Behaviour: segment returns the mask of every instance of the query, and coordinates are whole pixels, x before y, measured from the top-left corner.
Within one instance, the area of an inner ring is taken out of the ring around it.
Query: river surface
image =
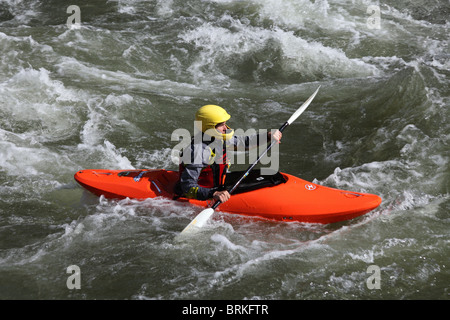
[[[450,299],[450,219],[449,112],[450,80],[449,27],[450,5],[448,1],[276,0],[157,0],[74,1],[0,0],[0,299],[266,299],[270,300],[383,299]],[[178,169],[171,152],[178,141],[172,141],[172,132],[182,128],[192,131],[195,111],[204,104],[219,104],[233,116],[228,123],[237,130],[278,128],[321,85],[320,91],[308,109],[284,133],[279,150],[279,170],[322,185],[378,195],[384,200],[376,210],[354,220],[326,225],[277,222],[222,213],[214,215],[208,225],[194,238],[178,242],[175,237],[202,210],[161,199],[108,201],[85,192],[72,178],[79,169],[127,169],[150,168]]]

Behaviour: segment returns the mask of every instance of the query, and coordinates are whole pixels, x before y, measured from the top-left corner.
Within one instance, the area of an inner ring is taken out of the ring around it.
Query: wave
[[[209,79],[224,80],[223,76],[246,80],[267,80],[274,77],[279,79],[295,77],[303,82],[329,78],[338,78],[372,76],[380,74],[377,68],[358,59],[348,58],[342,50],[325,46],[317,41],[308,41],[297,35],[292,31],[285,31],[280,28],[264,29],[247,25],[229,16],[222,16],[221,20],[227,20],[228,28],[217,26],[211,23],[206,23],[195,29],[181,34],[180,38],[185,42],[194,44],[194,50],[199,51],[198,56],[188,69],[196,82],[208,83]]]

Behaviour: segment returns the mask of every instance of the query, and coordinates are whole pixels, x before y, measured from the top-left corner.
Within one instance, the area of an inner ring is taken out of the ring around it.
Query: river
[[[277,0],[153,0],[77,1],[1,0],[0,5],[0,299],[82,299],[231,300],[240,299],[285,300],[372,300],[449,299],[449,232],[450,228],[449,103],[450,80],[449,29],[449,1]],[[328,225],[278,222],[223,213],[214,215],[207,227],[192,240],[177,242],[175,237],[201,210],[160,199],[136,200],[109,200],[88,194],[72,179],[76,171],[89,168],[118,169],[151,168],[178,169],[171,152],[178,141],[171,141],[173,131],[182,128],[192,130],[195,111],[202,105],[213,103],[224,107],[232,116],[228,123],[237,130],[278,128],[321,85],[320,91],[308,109],[285,131],[279,150],[279,170],[330,187],[377,194],[384,200],[379,208],[357,219]]]

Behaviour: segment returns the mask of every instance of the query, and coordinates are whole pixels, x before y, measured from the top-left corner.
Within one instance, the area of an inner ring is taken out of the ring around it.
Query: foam
[[[173,6],[173,0],[158,0],[157,3],[158,4],[157,11],[158,15],[165,18],[170,17],[173,13],[172,4]]]
[[[19,146],[11,142],[5,141],[0,141],[0,168],[8,173],[8,174],[16,176],[22,176],[37,175],[43,173],[49,173],[53,171],[48,165],[49,163],[58,166],[59,170],[64,169],[70,169],[70,163],[67,158],[63,157],[56,153],[42,147],[37,148],[33,147]]]
[[[280,65],[284,72],[289,73],[297,72],[308,78],[335,77],[357,77],[378,75],[378,71],[374,66],[367,64],[361,59],[348,58],[342,50],[325,46],[318,42],[305,40],[291,31],[286,31],[277,27],[270,29],[263,29],[244,24],[238,20],[225,15],[221,19],[231,24],[231,29],[216,26],[208,22],[193,30],[185,32],[180,36],[183,40],[194,45],[201,50],[196,61],[191,64],[188,70],[192,75],[196,83],[208,84],[213,78],[217,81],[228,81],[226,77],[220,71],[220,65],[223,61],[235,57],[242,57],[262,51],[271,46],[270,50],[276,50],[278,46],[281,51],[281,60]]]
[[[64,58],[56,65],[58,74],[62,76],[80,79],[86,84],[93,83],[97,85],[101,84],[102,86],[117,89],[126,86],[128,91],[147,92],[153,92],[160,95],[166,94],[172,96],[175,94],[182,96],[198,96],[211,95],[207,89],[199,88],[198,86],[187,83],[177,82],[169,80],[154,80],[147,77],[146,78],[140,77],[120,71],[114,71],[106,70],[96,66],[81,62],[73,58]]]
[[[29,23],[32,19],[36,19],[36,15],[40,11],[38,7],[40,3],[37,1],[13,0],[3,0],[8,6],[7,8],[12,15],[14,16],[12,20],[6,21],[6,25],[11,24],[25,25]]]
[[[0,67],[2,71],[0,74],[0,79],[8,80],[19,71],[30,66],[24,55],[46,55],[53,52],[52,47],[38,43],[30,36],[25,36],[21,37],[8,35],[0,31],[0,58],[1,63]]]
[[[350,19],[343,18],[341,14],[330,12],[330,6],[328,2],[323,0],[312,2],[308,0],[283,1],[275,0],[253,0],[253,2],[259,5],[260,7],[259,11],[261,18],[267,18],[277,25],[285,26],[293,28],[305,28],[310,27],[311,23],[317,24],[316,20],[322,22],[326,19],[327,23],[320,23],[323,25],[334,30],[338,28],[343,28],[347,29],[349,25],[353,29],[355,25]]]
[[[179,168],[177,167],[179,163],[178,159],[172,159],[172,148],[162,148],[164,149],[150,150],[139,150],[136,155],[136,167],[141,168],[145,167],[147,168],[170,169],[174,169],[175,165],[177,170]]]
[[[36,175],[54,170],[47,165],[51,163],[61,170],[68,170],[72,164],[66,155],[62,155],[44,146],[45,143],[56,142],[76,135],[79,119],[73,104],[79,102],[83,95],[65,87],[61,82],[52,79],[49,71],[43,68],[37,69],[21,69],[11,78],[7,81],[0,83],[0,100],[2,104],[2,128],[0,132],[2,148],[0,150],[1,155],[0,164],[1,168],[11,175]]]
[[[48,163],[55,165],[61,170],[73,171],[73,161],[67,161],[67,156],[50,150],[41,144],[75,137],[79,135],[79,128],[82,123],[81,112],[85,107],[86,100],[88,104],[88,112],[89,120],[85,123],[81,132],[82,143],[77,146],[77,150],[72,149],[73,153],[82,150],[90,154],[101,153],[106,160],[103,165],[111,165],[121,168],[133,168],[129,160],[122,156],[111,142],[104,137],[109,131],[104,127],[105,119],[117,126],[121,125],[130,130],[135,130],[131,124],[118,118],[115,114],[107,111],[102,105],[111,109],[119,109],[123,106],[133,102],[133,97],[127,94],[119,95],[110,94],[104,99],[89,98],[87,93],[66,88],[61,81],[53,80],[50,72],[44,68],[37,70],[29,68],[21,70],[9,80],[0,84],[0,100],[5,104],[2,108],[4,127],[11,130],[1,130],[1,135],[5,138],[3,142],[1,167],[11,174],[26,173],[35,175],[49,170]]]
[[[211,236],[211,240],[217,243],[218,244],[222,245],[228,249],[232,250],[233,251],[247,251],[247,249],[240,245],[237,245],[232,242],[226,237],[223,235],[217,234],[213,234],[215,235]]]
[[[3,104],[2,109],[4,116],[3,121],[8,120],[4,127],[15,129],[16,127],[21,128],[26,124],[26,131],[22,133],[22,137],[27,136],[39,142],[54,141],[64,139],[74,134],[78,124],[77,117],[77,113],[73,105],[74,102],[78,102],[83,98],[81,94],[65,87],[60,81],[52,80],[50,76],[50,72],[43,68],[38,70],[32,69],[22,69],[9,80],[0,84],[0,100]],[[24,129],[18,129],[19,132]]]

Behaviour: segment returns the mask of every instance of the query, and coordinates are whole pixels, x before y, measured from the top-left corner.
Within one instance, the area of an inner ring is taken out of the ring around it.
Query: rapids
[[[449,1],[301,0],[102,0],[76,1],[0,0],[0,299],[269,299],[273,300],[342,299],[449,299],[450,165],[449,77],[450,73],[449,34]],[[237,130],[278,128],[320,84],[320,91],[306,112],[285,131],[279,150],[279,170],[326,186],[376,194],[384,198],[381,207],[355,220],[327,225],[275,222],[217,213],[202,233],[186,242],[173,240],[200,210],[159,199],[140,201],[99,199],[82,190],[72,178],[76,170],[94,168],[117,169],[150,168],[178,169],[172,153],[172,133],[179,128],[192,130],[194,112],[202,105],[212,103],[225,107],[232,117],[228,123]],[[78,266],[81,276],[78,289],[69,286],[68,266]],[[371,286],[369,267],[375,265],[379,273],[379,288]],[[80,19],[69,10],[69,5],[78,5]]]

